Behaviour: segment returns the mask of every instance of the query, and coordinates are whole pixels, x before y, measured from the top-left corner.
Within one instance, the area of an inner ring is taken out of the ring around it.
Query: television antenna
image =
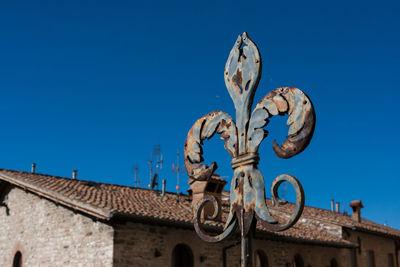
[[[148,161],[149,169],[150,178],[149,179],[149,183],[148,187],[151,189],[152,180],[154,171],[153,166],[153,152],[151,152],[150,155],[150,160]]]
[[[155,149],[154,151],[154,155],[155,154],[157,159],[156,166],[156,172],[158,175],[161,168],[162,170],[163,162],[163,155],[160,148],[160,145],[158,144]]]
[[[184,169],[180,167],[179,161],[180,155],[179,148],[177,151],[177,162],[175,166],[173,163],[172,168],[172,173],[174,174],[176,171],[177,179],[177,183],[176,188],[178,196],[179,194],[179,188],[180,190],[179,183],[179,178],[180,174],[184,174]]]
[[[140,177],[138,173],[138,165],[137,163],[134,169],[134,183],[135,187],[140,187]]]
[[[159,177],[159,172],[162,168],[163,164],[163,156],[160,147],[159,143],[154,150],[155,151],[151,152],[149,163],[150,169],[150,180],[149,187],[150,189],[154,189],[157,185],[157,191],[158,189],[159,181],[158,183]],[[155,157],[156,162],[155,160],[156,166],[154,170],[153,166],[153,157]]]

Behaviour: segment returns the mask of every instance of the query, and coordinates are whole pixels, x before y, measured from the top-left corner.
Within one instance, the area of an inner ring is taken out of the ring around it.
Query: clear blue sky
[[[28,171],[32,162],[36,162],[38,172],[70,177],[72,169],[79,169],[78,178],[133,186],[133,167],[138,163],[142,180],[148,184],[148,161],[151,150],[159,142],[166,161],[160,175],[168,180],[168,189],[174,192],[175,178],[170,167],[176,159],[176,149],[182,148],[188,131],[197,118],[211,111],[220,109],[234,115],[233,104],[224,85],[223,74],[226,59],[239,33],[246,31],[258,45],[263,59],[262,78],[255,99],[256,103],[272,89],[283,86],[297,87],[305,91],[313,101],[317,114],[317,125],[313,140],[305,152],[289,160],[278,159],[272,152],[271,143],[274,138],[282,141],[286,133],[285,118],[274,119],[268,128],[270,135],[262,144],[260,150],[262,161],[260,165],[268,192],[273,179],[281,173],[289,173],[299,178],[305,188],[307,205],[329,208],[332,197],[347,206],[351,200],[361,199],[365,206],[362,215],[375,221],[400,228],[399,168],[400,132],[399,106],[400,92],[400,5],[399,1],[209,1],[156,2],[144,1],[2,1],[0,5],[0,82],[1,96],[0,167]],[[224,151],[222,141],[215,138],[205,143],[205,156],[208,162],[217,160],[220,167],[216,172],[229,178],[232,173],[229,155]],[[185,175],[181,188],[187,189]]]

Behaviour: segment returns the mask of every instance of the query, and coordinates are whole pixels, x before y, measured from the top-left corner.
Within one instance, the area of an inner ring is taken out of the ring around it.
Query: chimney
[[[31,173],[33,173],[34,175],[36,168],[36,163],[32,163],[31,168]]]
[[[73,170],[72,173],[72,179],[76,180],[77,178],[77,170]]]
[[[332,199],[331,202],[331,211],[334,212],[335,211],[334,206],[334,199]]]
[[[340,213],[340,202],[336,202],[336,212],[339,213]]]
[[[161,196],[165,196],[166,188],[166,181],[164,178],[162,181],[162,192]]]
[[[191,196],[192,194],[192,206],[194,213],[197,209],[197,207],[206,195],[210,195],[214,196],[217,201],[218,205],[221,205],[222,191],[227,182],[218,175],[214,173],[208,180],[202,181],[198,181],[190,179],[189,178],[190,188],[188,191]],[[214,209],[213,204],[209,202],[203,207],[203,211],[201,217],[202,219],[206,217],[212,216],[214,213]],[[219,220],[221,219],[221,212],[216,219]]]
[[[352,208],[353,212],[353,213],[352,217],[354,221],[361,222],[361,208],[365,208],[364,207],[361,201],[361,200],[355,200],[351,202],[349,206]]]

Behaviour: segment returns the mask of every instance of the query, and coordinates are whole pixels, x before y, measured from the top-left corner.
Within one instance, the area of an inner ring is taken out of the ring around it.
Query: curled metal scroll
[[[213,203],[214,210],[214,214],[210,216],[206,215],[206,219],[209,220],[215,220],[220,212],[221,212],[221,210],[220,206],[214,196],[210,195],[206,195],[199,204],[196,209],[196,212],[194,218],[194,226],[196,231],[200,238],[206,241],[211,242],[218,242],[230,236],[234,231],[237,227],[237,223],[236,221],[232,221],[232,223],[226,227],[222,233],[217,235],[210,235],[206,233],[202,230],[200,226],[201,222],[201,214],[205,205],[209,202]]]
[[[206,196],[195,209],[194,225],[199,236],[203,239],[210,242],[217,242],[226,239],[239,224],[243,236],[247,235],[255,217],[266,229],[273,231],[282,231],[292,226],[300,217],[304,207],[304,192],[300,183],[295,177],[288,175],[280,175],[274,181],[271,188],[271,192],[274,205],[278,208],[286,203],[279,198],[278,189],[283,182],[289,182],[293,187],[296,193],[295,209],[286,222],[279,222],[270,214],[265,199],[264,179],[257,166],[259,162],[258,147],[269,132],[263,129],[268,123],[270,118],[276,115],[289,115],[287,123],[289,129],[287,140],[280,145],[273,141],[273,149],[276,155],[281,158],[290,158],[302,152],[309,144],[314,132],[316,118],[313,106],[309,98],[301,90],[291,87],[284,87],[276,89],[267,94],[255,107],[252,113],[250,113],[255,92],[261,76],[261,57],[257,47],[247,34],[243,33],[238,38],[228,57],[224,73],[225,83],[235,106],[236,114],[236,121],[223,111],[212,112],[197,120],[190,130],[185,143],[185,162],[190,184],[196,181],[208,181],[217,168],[217,164],[213,162],[210,166],[204,164],[202,145],[204,140],[210,138],[217,132],[225,142],[225,148],[232,157],[232,167],[234,171],[230,191],[230,209],[223,233],[215,236],[206,234],[200,227],[202,211],[206,202],[212,202],[215,210],[214,215],[204,218],[210,220],[215,220],[220,209],[218,202],[213,196]]]
[[[197,120],[190,130],[186,139],[184,152],[185,166],[190,179],[189,183],[196,180],[203,181],[211,177],[217,167],[216,163],[214,162],[209,166],[202,164],[204,160],[202,156],[203,152],[202,147],[203,141],[212,137],[216,133],[221,134],[221,139],[225,140],[225,148],[233,158],[235,156],[236,138],[235,140],[236,132],[236,127],[234,122],[230,115],[222,111],[214,111]]]
[[[266,224],[264,220],[260,220],[262,226],[271,231],[281,231],[285,230],[289,228],[297,222],[303,212],[305,200],[305,196],[303,188],[300,182],[293,176],[285,174],[281,174],[273,182],[271,189],[271,194],[273,203],[275,207],[278,207],[287,204],[288,202],[283,200],[279,197],[278,190],[280,186],[283,182],[289,182],[293,188],[295,192],[296,196],[295,208],[288,220],[282,223],[273,224],[267,223]]]
[[[312,138],[315,127],[315,114],[313,106],[307,95],[297,88],[289,87],[282,87],[274,90],[267,94],[256,106],[252,114],[249,124],[249,135],[248,146],[250,152],[256,152],[262,140],[267,136],[268,132],[260,128],[267,126],[271,116],[288,114],[289,116],[287,123],[289,127],[289,132],[286,140],[280,147],[274,139],[273,145],[273,149],[276,155],[281,158],[290,158],[302,152],[308,145]]]

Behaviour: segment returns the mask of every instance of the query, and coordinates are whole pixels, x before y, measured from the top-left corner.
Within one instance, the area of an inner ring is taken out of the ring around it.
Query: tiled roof
[[[80,180],[59,177],[12,170],[0,169],[0,179],[8,182],[69,207],[89,214],[104,220],[111,220],[117,216],[125,216],[133,218],[139,218],[159,222],[185,225],[192,228],[193,214],[191,208],[191,198],[186,195],[179,196],[180,200],[178,203],[176,194],[167,192],[164,197],[158,192],[146,189]],[[301,220],[288,230],[277,233],[268,232],[259,225],[258,229],[273,239],[286,240],[293,242],[304,242],[344,247],[356,246],[337,235],[328,232],[321,228],[316,227],[304,221],[310,220],[319,221],[340,226],[373,232],[391,236],[395,238],[400,238],[400,231],[364,219],[359,223],[352,220],[351,216],[341,214],[322,209],[310,207],[305,207]],[[285,212],[293,208],[293,204],[287,204],[283,211],[271,209],[273,215],[279,217],[285,216]],[[229,203],[223,203],[223,208],[225,220]],[[223,223],[214,223],[213,226],[221,227]]]

